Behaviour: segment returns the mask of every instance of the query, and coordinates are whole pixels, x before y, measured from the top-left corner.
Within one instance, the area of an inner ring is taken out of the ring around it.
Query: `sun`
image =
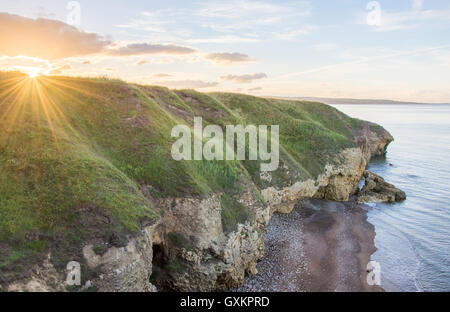
[[[28,72],[27,75],[31,78],[35,78],[39,76],[39,72]]]
[[[20,66],[16,66],[17,69],[22,72],[26,74],[30,78],[35,78],[41,75],[43,70],[42,68],[38,67]]]
[[[31,78],[35,78],[41,75],[42,68],[38,68],[30,67],[25,69],[25,73]]]

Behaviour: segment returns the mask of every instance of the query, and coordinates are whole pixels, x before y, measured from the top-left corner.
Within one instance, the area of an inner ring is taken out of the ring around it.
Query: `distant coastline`
[[[318,102],[324,103],[330,105],[354,105],[359,104],[359,105],[363,104],[378,105],[450,105],[450,103],[433,103],[411,102],[399,101],[379,99],[362,99],[340,98],[332,98],[310,97],[275,97],[275,98],[291,100],[300,100]]]

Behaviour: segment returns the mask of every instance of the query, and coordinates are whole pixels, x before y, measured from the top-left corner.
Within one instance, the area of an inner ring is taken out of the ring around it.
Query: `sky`
[[[358,0],[274,1],[215,1],[93,0],[87,1],[37,0],[0,0],[0,70],[20,70],[34,74],[85,76],[106,76],[143,84],[163,85],[172,88],[193,88],[203,92],[216,91],[240,92],[263,96],[287,96],[380,99],[437,103],[450,103],[450,0],[400,0],[362,1]]]

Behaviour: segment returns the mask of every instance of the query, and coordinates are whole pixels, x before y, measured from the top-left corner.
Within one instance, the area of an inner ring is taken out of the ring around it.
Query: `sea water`
[[[389,147],[386,158],[373,160],[369,166],[370,170],[384,177],[387,182],[392,183],[407,193],[407,200],[402,203],[390,204],[373,204],[368,207],[368,221],[374,225],[376,233],[375,244],[378,249],[371,259],[379,262],[381,267],[381,286],[388,291],[450,291],[450,105],[333,105],[350,116],[380,124],[392,134],[395,140]]]

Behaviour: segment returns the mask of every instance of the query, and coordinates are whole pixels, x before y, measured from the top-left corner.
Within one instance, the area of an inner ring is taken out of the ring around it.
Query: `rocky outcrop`
[[[83,254],[89,268],[98,272],[98,277],[90,282],[100,291],[113,292],[125,292],[156,291],[156,289],[150,282],[150,277],[152,272],[153,250],[153,240],[154,230],[156,225],[146,227],[142,230],[139,236],[128,241],[127,245],[123,247],[113,247],[108,249],[102,256],[95,253],[93,244],[87,245],[83,248]]]
[[[192,291],[202,291],[223,290],[241,285],[246,274],[256,274],[256,261],[263,256],[264,248],[264,230],[269,220],[269,211],[267,206],[255,196],[256,188],[251,181],[246,180],[242,185],[244,189],[239,196],[239,202],[252,212],[248,220],[237,225],[235,230],[228,232],[223,227],[222,216],[221,193],[213,194],[205,198],[196,197],[182,198],[168,198],[155,201],[163,213],[162,220],[157,230],[160,238],[158,242],[159,255],[157,261],[159,280],[156,285],[165,290]]]
[[[349,195],[354,193],[367,164],[362,152],[360,148],[350,148],[342,151],[338,157],[339,161],[338,165],[333,165],[329,164],[325,166],[324,173],[320,175],[315,179],[309,179],[305,181],[299,181],[288,187],[277,189],[273,187],[268,188],[261,191],[264,198],[270,207],[270,211],[271,215],[276,212],[281,213],[287,213],[291,212],[297,202],[302,199],[315,197],[339,201],[348,201]]]
[[[13,283],[8,286],[7,291],[12,292],[42,292],[61,291],[65,291],[66,289],[64,286],[64,276],[56,270],[50,260],[52,255],[49,253],[46,258],[41,265],[35,265],[32,271],[30,278],[24,281],[17,281]]]
[[[277,189],[274,186],[260,191],[271,208],[271,215],[275,212],[284,213],[290,213],[298,201],[305,198],[317,198],[338,201],[348,201],[350,196],[358,191],[358,184],[362,177],[369,162],[372,157],[385,155],[387,147],[394,139],[388,132],[381,128],[376,132],[370,129],[370,123],[364,122],[362,130],[355,135],[355,141],[359,147],[346,149],[336,156],[335,163],[326,165],[323,173],[319,175],[316,179],[309,179],[305,181],[299,181],[288,187]],[[270,176],[264,178],[270,180]]]
[[[355,135],[355,139],[358,146],[360,147],[366,161],[369,162],[372,157],[385,155],[387,150],[388,145],[394,140],[391,134],[381,127],[375,124],[368,122],[363,122],[363,127]]]
[[[358,203],[364,203],[387,202],[400,202],[406,200],[406,194],[401,190],[397,188],[393,185],[389,183],[385,182],[383,178],[378,175],[374,173],[369,171],[365,171],[364,174],[365,184],[361,190],[358,194]]]
[[[101,255],[97,254],[93,244],[86,245],[83,249],[84,260],[92,272],[96,272],[95,277],[89,280],[79,274],[83,285],[75,285],[74,290],[88,291],[93,289],[104,292],[141,292],[146,291],[151,292],[156,291],[155,286],[150,283],[150,276],[152,272],[153,248],[153,241],[154,229],[157,224],[146,227],[136,237],[129,240],[126,246],[122,247],[112,247],[108,249]],[[23,281],[18,281],[8,286],[8,291],[17,292],[58,292],[71,290],[71,288],[66,282],[69,271],[63,273],[56,270],[51,261],[52,257],[50,253],[41,265],[36,265],[30,278]]]

